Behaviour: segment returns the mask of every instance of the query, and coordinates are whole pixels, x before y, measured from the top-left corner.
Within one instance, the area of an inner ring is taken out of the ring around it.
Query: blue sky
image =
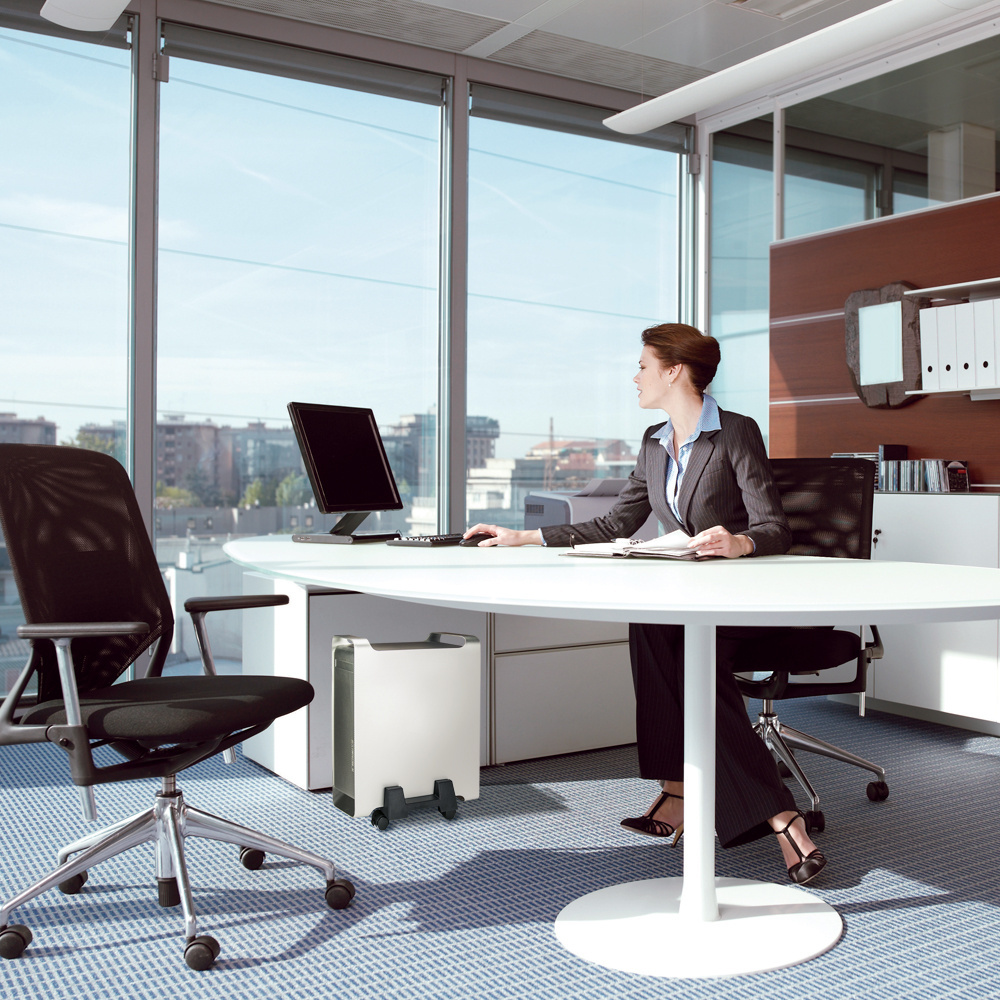
[[[158,409],[238,425],[249,419],[283,422],[286,403],[293,398],[373,407],[381,424],[434,406],[437,385],[438,161],[439,110],[432,106],[174,58],[161,94]],[[624,437],[637,441],[646,422],[631,386],[643,325],[676,317],[676,158],[669,153],[473,118],[470,160],[469,412],[498,418],[506,435],[499,453],[520,454],[547,434],[551,416],[558,437]],[[129,52],[2,30],[0,37],[0,89],[8,154],[0,159],[0,342],[5,362],[0,384],[0,409],[58,420],[62,439],[84,422],[124,416],[127,326]]]

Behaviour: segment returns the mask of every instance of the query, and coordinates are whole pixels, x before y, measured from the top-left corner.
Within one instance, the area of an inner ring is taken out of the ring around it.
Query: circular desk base
[[[826,952],[838,942],[843,927],[840,915],[830,906],[803,889],[743,879],[715,879],[720,913],[718,921],[696,922],[678,915],[682,878],[659,878],[616,885],[590,893],[567,905],[555,920],[555,935],[566,948],[587,961],[629,973],[676,978],[722,977],[773,970],[800,963]]]

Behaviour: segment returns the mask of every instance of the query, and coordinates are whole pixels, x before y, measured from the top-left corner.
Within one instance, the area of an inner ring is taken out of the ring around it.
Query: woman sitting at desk
[[[772,478],[760,431],[752,418],[721,410],[705,389],[714,377],[721,356],[717,340],[683,324],[663,324],[643,331],[639,372],[634,378],[641,408],[663,410],[669,419],[646,429],[635,468],[609,514],[586,522],[522,531],[478,523],[465,534],[484,532],[492,535],[480,545],[563,545],[632,536],[653,512],[667,532],[680,528],[693,536],[690,545],[699,555],[729,558],[785,553],[791,537]],[[764,629],[717,628],[717,743],[716,828],[722,847],[731,847],[776,831],[791,881],[802,884],[815,877],[827,863],[810,839],[804,823],[768,749],[752,729],[732,672],[740,638],[761,635]],[[630,650],[637,703],[637,740],[641,776],[658,780],[663,790],[643,816],[623,820],[621,826],[646,835],[679,839],[683,830],[683,625],[631,624]]]

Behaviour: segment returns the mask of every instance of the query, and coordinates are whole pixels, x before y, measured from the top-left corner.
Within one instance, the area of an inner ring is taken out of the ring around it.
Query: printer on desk
[[[524,501],[524,529],[531,530],[550,525],[576,523],[607,514],[616,501],[628,479],[592,479],[579,491],[539,491],[526,495]],[[662,532],[653,513],[632,537],[643,539],[655,538]]]

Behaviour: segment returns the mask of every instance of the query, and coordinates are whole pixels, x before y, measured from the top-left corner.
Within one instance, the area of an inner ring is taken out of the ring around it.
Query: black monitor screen
[[[319,509],[324,513],[396,510],[403,506],[372,411],[368,408],[310,404],[291,402],[288,409]]]

